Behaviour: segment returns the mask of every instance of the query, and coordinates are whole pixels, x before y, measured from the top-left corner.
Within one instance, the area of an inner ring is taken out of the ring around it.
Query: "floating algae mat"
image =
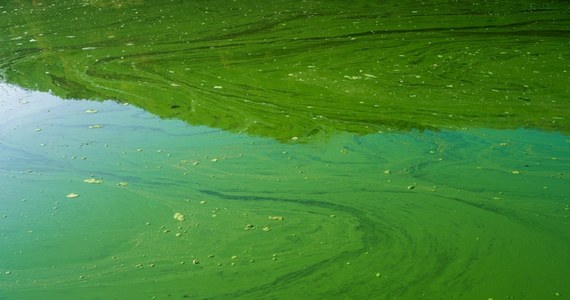
[[[570,4],[564,1],[459,2],[437,1],[270,1],[14,1],[0,2],[0,299],[565,299],[569,297],[570,259],[570,122]]]

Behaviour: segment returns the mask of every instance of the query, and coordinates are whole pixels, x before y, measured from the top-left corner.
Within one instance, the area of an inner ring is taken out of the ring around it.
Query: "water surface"
[[[52,3],[11,1],[0,4],[0,169],[0,299],[153,299],[177,298],[208,299],[560,299],[570,296],[567,279],[570,275],[569,128],[569,5],[564,1],[460,3],[443,1],[413,2],[331,2],[177,1],[56,1]]]

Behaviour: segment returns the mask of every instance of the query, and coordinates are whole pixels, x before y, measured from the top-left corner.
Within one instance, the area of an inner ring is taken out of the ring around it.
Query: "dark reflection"
[[[3,80],[29,89],[47,91],[66,99],[111,99],[136,105],[164,118],[177,118],[194,125],[203,125],[274,138],[282,141],[306,139],[341,131],[363,134],[379,131],[425,129],[486,127],[493,128],[535,128],[568,132],[570,70],[568,66],[569,3],[548,1],[529,3],[521,1],[500,4],[452,3],[445,1],[428,1],[413,7],[381,1],[359,1],[355,3],[306,1],[231,1],[89,1],[8,1],[0,7],[0,75]]]

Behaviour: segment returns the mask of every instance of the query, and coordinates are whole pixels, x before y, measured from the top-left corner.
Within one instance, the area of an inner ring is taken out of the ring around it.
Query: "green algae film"
[[[381,131],[457,129],[466,128],[537,128],[568,133],[570,67],[568,63],[570,5],[566,1],[470,2],[429,1],[425,2],[363,1],[347,4],[342,2],[292,1],[179,1],[157,2],[131,1],[68,1],[36,2],[6,1],[0,9],[0,71],[5,81],[34,90],[49,91],[63,98],[113,100],[134,104],[163,118],[177,118],[194,125],[202,125],[287,141],[294,136],[302,141],[343,131],[361,134]]]
[[[569,295],[567,280],[570,276],[569,190],[568,91],[568,3],[563,1],[508,2],[388,1],[325,2],[183,1],[89,1],[3,1],[0,5],[0,79],[11,84],[0,84],[0,299],[169,299],[563,299]]]
[[[566,279],[570,275],[568,217],[570,213],[567,178],[569,145],[565,135],[527,130],[479,130],[377,134],[364,136],[338,135],[321,144],[283,144],[272,140],[239,135],[205,127],[193,127],[177,120],[164,121],[133,107],[108,102],[64,101],[48,94],[29,92],[3,85],[0,125],[0,187],[3,191],[0,217],[0,295],[7,299],[75,299],[80,298],[133,299],[162,298],[221,299],[317,299],[321,298],[410,299],[553,299],[568,294]],[[65,197],[72,192],[80,196],[72,198]]]

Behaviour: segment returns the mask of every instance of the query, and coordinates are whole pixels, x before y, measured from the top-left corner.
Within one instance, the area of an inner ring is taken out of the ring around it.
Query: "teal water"
[[[0,8],[0,186],[0,299],[566,299],[570,293],[570,207],[568,171],[570,164],[568,65],[568,3],[562,1],[461,3],[442,1],[423,2],[302,2],[278,1],[268,4],[245,1],[222,2],[74,1],[54,3],[5,1]]]
[[[564,135],[527,130],[478,130],[376,134],[361,137],[343,133],[327,142],[309,145],[280,143],[262,138],[253,138],[204,127],[192,127],[180,121],[163,121],[137,108],[108,102],[64,101],[49,95],[4,86],[2,106],[2,191],[2,293],[5,298],[58,298],[62,294],[72,298],[148,298],[152,297],[229,298],[319,298],[456,298],[547,298],[565,292],[569,261],[568,250],[568,139]],[[183,223],[172,218],[176,211],[186,215]],[[100,184],[84,183],[89,177],[103,180]],[[78,193],[79,198],[65,198],[68,193]],[[282,216],[284,220],[269,220],[270,216]],[[102,128],[88,128],[99,123]]]

